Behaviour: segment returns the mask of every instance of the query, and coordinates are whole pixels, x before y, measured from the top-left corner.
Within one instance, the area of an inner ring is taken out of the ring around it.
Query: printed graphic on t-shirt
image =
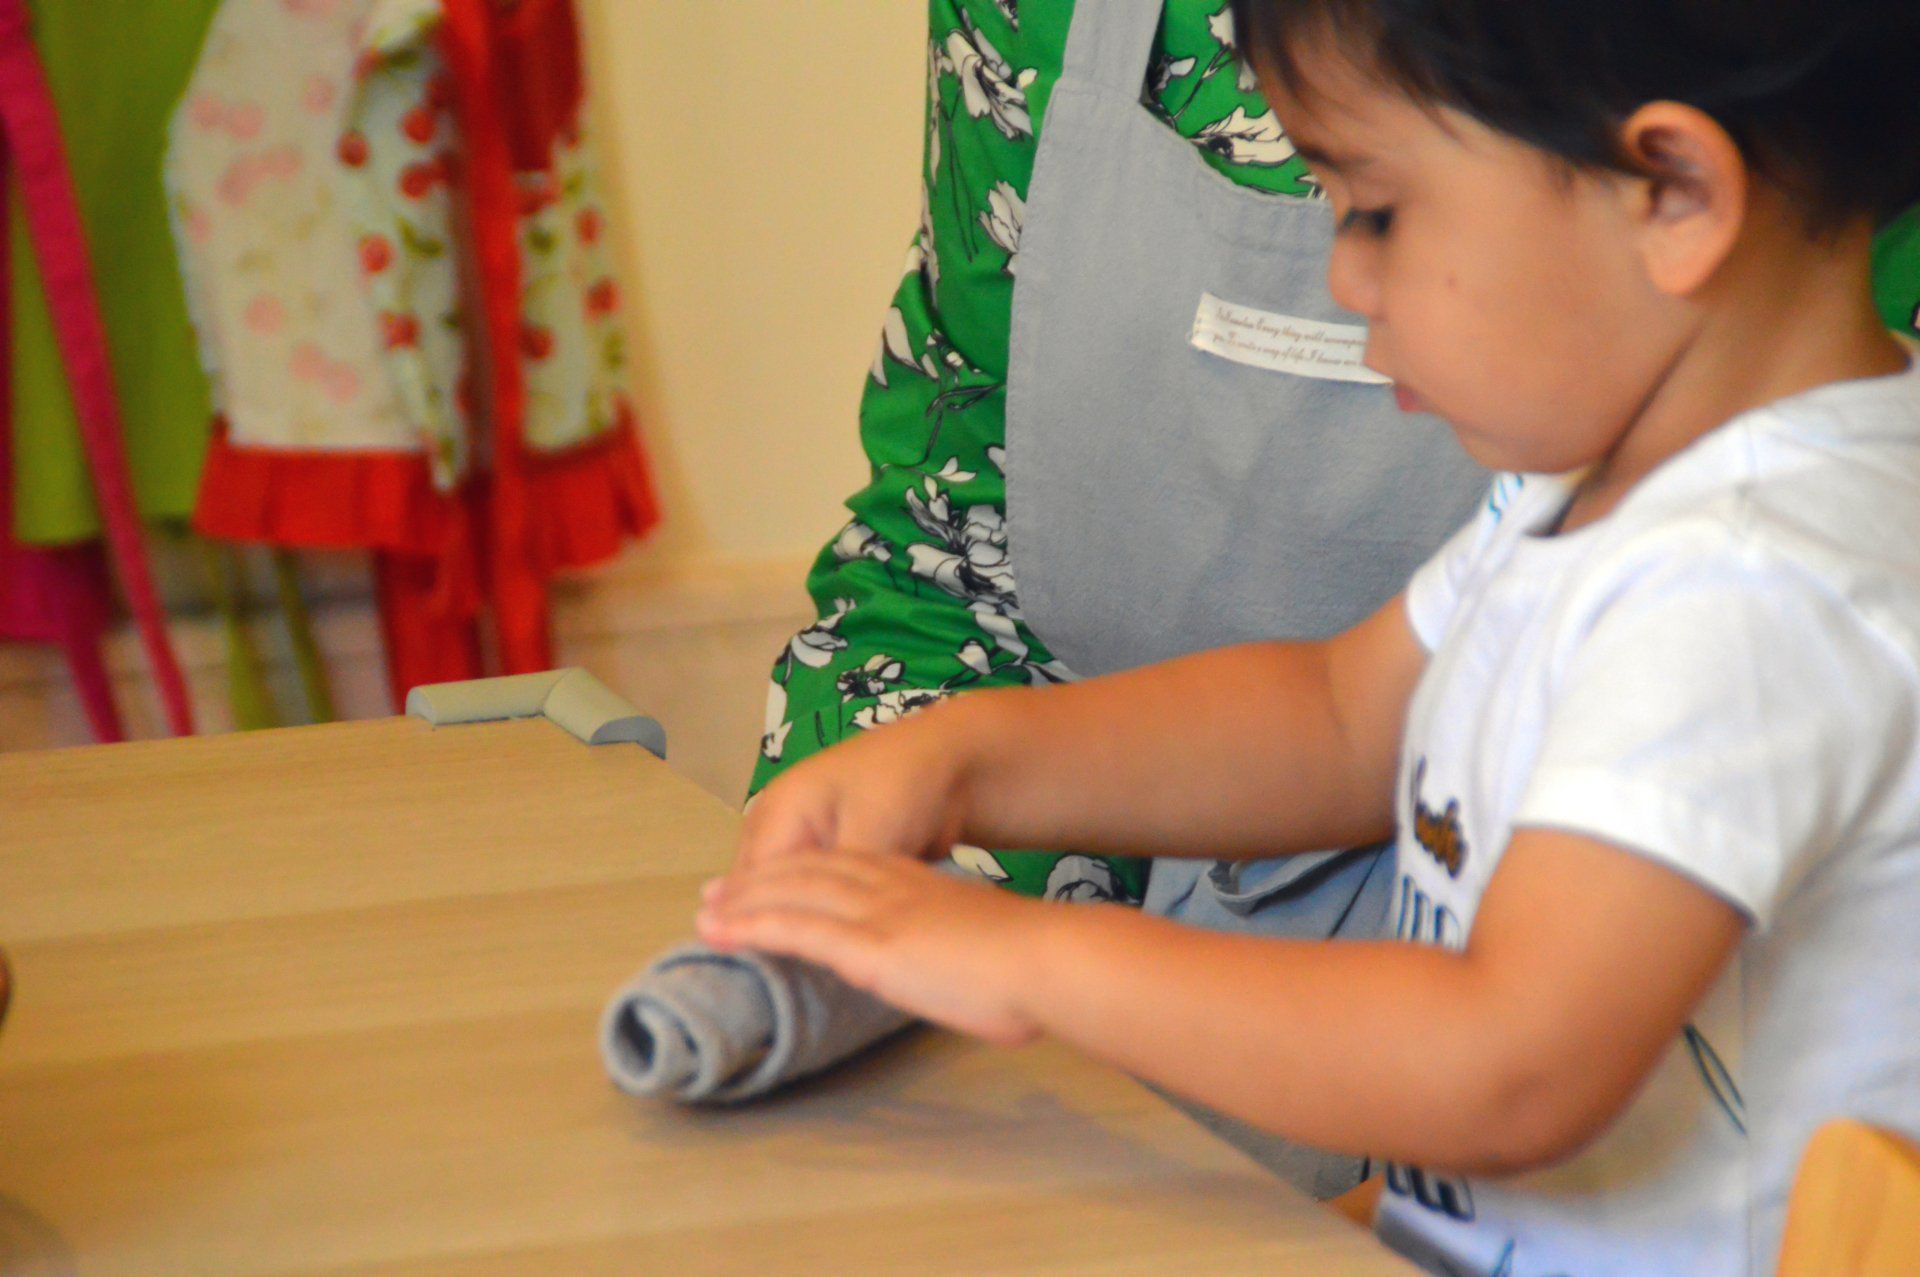
[[[1470,1222],[1475,1218],[1471,1185],[1463,1178],[1451,1177],[1397,1163],[1387,1163],[1385,1175],[1385,1189],[1396,1196],[1414,1201],[1426,1209],[1461,1222]]]
[[[1458,798],[1448,797],[1441,808],[1430,807],[1424,792],[1428,766],[1424,756],[1412,768],[1409,786],[1413,836],[1421,850],[1446,872],[1449,879],[1458,879],[1469,852]],[[1396,903],[1395,935],[1401,940],[1435,946],[1457,952],[1465,948],[1466,931],[1459,913],[1419,885],[1413,872],[1401,872]],[[1474,1219],[1473,1196],[1467,1180],[1397,1163],[1389,1163],[1384,1174],[1386,1191],[1456,1221],[1469,1222]]]
[[[1433,898],[1409,876],[1403,874],[1400,879],[1396,904],[1395,934],[1398,939],[1458,951],[1465,947],[1465,931],[1458,915],[1447,905]]]
[[[1420,846],[1446,870],[1450,878],[1458,879],[1468,852],[1468,846],[1462,829],[1459,799],[1450,797],[1441,811],[1437,812],[1427,806],[1421,794],[1427,766],[1426,758],[1422,758],[1413,769],[1411,784],[1415,837]]]
[[[1442,809],[1435,811],[1422,797],[1428,762],[1423,756],[1414,766],[1409,786],[1413,833],[1418,846],[1444,870],[1450,879],[1458,879],[1469,849],[1462,825],[1459,799],[1450,797]],[[1395,934],[1399,939],[1457,950],[1465,948],[1465,931],[1458,913],[1424,889],[1411,872],[1402,871],[1396,904]]]

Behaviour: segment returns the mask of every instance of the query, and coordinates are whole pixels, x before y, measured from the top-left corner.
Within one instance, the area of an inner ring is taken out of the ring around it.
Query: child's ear
[[[1676,298],[1692,295],[1713,276],[1732,251],[1745,224],[1748,207],[1748,169],[1742,153],[1725,129],[1708,114],[1687,105],[1663,101],[1642,106],[1621,126],[1620,143],[1624,157],[1637,171],[1639,179],[1628,184],[1634,201],[1632,212],[1640,233],[1642,257],[1651,283],[1660,291]]]

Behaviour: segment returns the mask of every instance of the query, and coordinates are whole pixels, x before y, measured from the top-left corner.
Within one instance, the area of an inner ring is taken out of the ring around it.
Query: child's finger
[[[878,899],[884,888],[884,879],[857,857],[812,853],[799,853],[746,872],[729,875],[706,900],[705,910],[724,916],[737,916],[770,909],[799,909],[821,913],[846,921],[860,921],[879,912]]]
[[[726,949],[746,948],[787,955],[835,970],[846,982],[863,989],[871,989],[876,965],[877,941],[871,929],[818,912],[803,909],[771,908],[743,914],[716,914],[704,911],[696,920],[696,928],[704,942]]]
[[[783,794],[769,794],[754,803],[745,816],[735,864],[746,867],[762,864],[790,855],[822,849],[832,840],[831,819],[810,804],[792,799]]]
[[[895,880],[901,867],[917,867],[918,863],[897,856],[860,850],[806,848],[750,865],[736,865],[724,878],[726,892],[752,881],[786,881],[790,878],[812,874],[825,874],[877,887]]]

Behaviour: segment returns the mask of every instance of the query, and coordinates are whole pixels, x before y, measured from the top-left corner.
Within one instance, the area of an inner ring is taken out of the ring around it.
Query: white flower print
[[[848,641],[837,633],[838,626],[855,605],[854,600],[843,598],[835,601],[836,610],[819,620],[812,626],[796,635],[789,643],[789,654],[792,659],[811,668],[823,668],[831,661],[832,653],[846,649]]]
[[[957,457],[950,457],[932,477],[952,483],[962,483],[970,481],[977,477],[975,472],[967,471],[960,468]]]
[[[1005,610],[996,610],[991,604],[975,603],[969,606],[979,627],[985,631],[999,649],[1014,659],[1001,670],[1018,670],[1030,684],[1043,680],[1053,683],[1073,682],[1074,675],[1059,660],[1033,661],[1030,647],[1019,637],[1017,624],[1010,607]]]
[[[1249,93],[1257,90],[1257,79],[1249,63],[1237,44],[1237,36],[1231,7],[1223,9],[1208,19],[1209,32],[1229,54],[1235,56],[1238,63],[1237,87],[1240,92]]]
[[[953,69],[951,62],[947,59],[939,43],[930,40],[928,47],[928,77],[927,100],[930,105],[939,102],[939,78],[944,73],[950,73]],[[926,179],[931,182],[932,175],[938,172],[941,156],[940,112],[930,109],[928,113],[928,138],[926,148]]]
[[[868,558],[884,563],[892,559],[893,551],[874,529],[857,520],[848,523],[841,531],[834,542],[833,551],[838,560],[845,562]]]
[[[1210,36],[1225,49],[1231,52],[1237,52],[1237,34],[1233,12],[1230,4],[1208,18],[1208,27]]]
[[[908,275],[919,272],[925,275],[929,288],[938,288],[940,269],[928,188],[923,184],[920,225],[908,250],[903,272]]]
[[[992,505],[974,505],[960,515],[954,509],[949,495],[927,478],[924,499],[918,491],[905,494],[910,513],[917,525],[939,543],[908,546],[911,571],[956,597],[1000,611],[1012,610],[1013,584],[1004,518]]]
[[[1150,94],[1156,97],[1164,93],[1172,81],[1188,74],[1194,69],[1197,59],[1190,57],[1176,61],[1163,52],[1156,55],[1149,71],[1148,81]]]
[[[1004,476],[1005,472],[1006,448],[1000,445],[989,445],[986,451],[987,459],[995,470]]]
[[[1018,192],[1007,182],[1000,180],[988,194],[988,210],[980,214],[980,220],[992,242],[1009,255],[1004,270],[1009,276],[1016,273],[1017,257],[1024,218],[1025,204]]]
[[[928,477],[920,491],[910,490],[905,494],[909,512],[918,526],[936,541],[906,546],[911,572],[965,602],[983,633],[1007,659],[996,668],[986,644],[970,639],[956,652],[956,660],[978,675],[1019,673],[1028,683],[1072,681],[1073,674],[1057,660],[1039,660],[1019,633],[1015,587],[1008,554],[1004,517],[995,507],[978,504],[958,513],[949,494]]]
[[[770,683],[765,713],[764,733],[760,743],[760,755],[771,762],[779,762],[783,755],[785,741],[792,728],[792,723],[786,720],[788,697],[787,688],[777,680]]]
[[[1017,660],[1023,660],[1029,655],[1030,649],[1018,636],[1017,625],[1009,615],[977,605],[973,609],[978,624],[995,642],[996,646]]]
[[[843,701],[881,696],[889,684],[898,682],[905,674],[904,663],[883,654],[877,654],[857,669],[845,671],[838,676],[836,684]]]
[[[1019,25],[1018,6],[1019,0],[995,0],[996,6],[1012,27],[1017,30]]]
[[[990,674],[992,670],[990,657],[984,645],[977,640],[969,639],[961,648],[957,654],[959,660],[969,668],[982,675]]]
[[[880,694],[874,705],[856,712],[851,719],[852,726],[863,731],[891,723],[946,697],[948,693],[942,689],[909,688]]]
[[[1250,117],[1244,107],[1236,107],[1231,116],[1203,127],[1194,137],[1195,143],[1235,164],[1269,167],[1283,164],[1296,154],[1295,148],[1282,129],[1274,112],[1269,110],[1257,117]]]
[[[1063,855],[1052,867],[1042,893],[1042,898],[1051,901],[1097,903],[1125,898],[1115,873],[1108,863],[1083,855]]]
[[[1007,139],[1032,135],[1033,129],[1027,106],[1026,91],[1038,74],[1034,68],[1021,69],[1017,74],[982,33],[970,25],[949,35],[946,44],[946,56],[961,86],[964,107],[973,119],[988,118]]]
[[[969,844],[955,844],[950,851],[951,861],[963,871],[993,882],[1007,881],[1011,876],[1003,866],[985,849]]]
[[[880,346],[875,356],[869,375],[883,387],[888,385],[888,370],[889,360],[909,368],[931,379],[938,380],[940,370],[930,354],[923,354],[918,361],[914,360],[910,336],[907,331],[904,315],[899,307],[891,307],[885,319]]]

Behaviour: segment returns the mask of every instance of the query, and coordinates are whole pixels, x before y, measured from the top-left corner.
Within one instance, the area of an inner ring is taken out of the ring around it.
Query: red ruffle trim
[[[202,534],[218,539],[320,549],[370,549],[426,556],[437,556],[459,532],[463,513],[456,497],[435,490],[425,457],[391,452],[259,449],[235,445],[217,422],[199,489],[193,523]],[[542,573],[592,565],[613,556],[625,540],[642,536],[659,521],[658,507],[637,436],[628,422],[603,437],[565,452],[529,457],[525,464],[530,558]]]
[[[648,467],[635,430],[626,421],[603,437],[560,453],[533,455],[526,464],[534,564],[548,572],[590,566],[611,558],[625,541],[643,536],[659,522],[659,511]]]
[[[193,519],[195,529],[212,538],[316,549],[374,549],[426,556],[445,544],[458,511],[451,498],[435,490],[425,457],[396,452],[252,448],[232,443],[223,422],[216,421],[199,487]]]

